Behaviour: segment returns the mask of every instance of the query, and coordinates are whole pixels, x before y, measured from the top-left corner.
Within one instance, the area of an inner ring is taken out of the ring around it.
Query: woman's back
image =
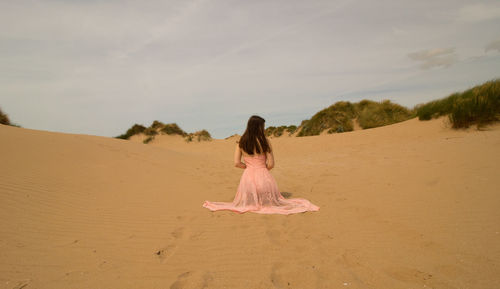
[[[266,163],[266,159],[267,159],[265,154],[259,154],[255,155],[243,155],[243,158],[247,168],[265,168],[267,169]]]
[[[298,198],[287,200],[280,193],[276,181],[269,171],[274,167],[274,161],[273,150],[269,141],[264,134],[264,119],[253,115],[250,120],[246,131],[235,148],[234,157],[234,163],[236,167],[245,169],[241,177],[235,198],[232,203],[224,202],[214,202],[206,201],[202,206],[213,211],[222,210],[229,210],[241,213],[249,211],[264,214],[289,214],[310,211],[317,211],[319,208],[305,199]],[[243,157],[244,163],[240,162]],[[254,151],[250,154],[248,151]]]

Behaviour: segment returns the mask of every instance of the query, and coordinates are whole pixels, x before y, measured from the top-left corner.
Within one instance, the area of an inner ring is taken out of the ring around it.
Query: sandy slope
[[[307,198],[322,208],[319,212],[290,215],[237,214],[230,212],[211,212],[201,206],[204,200],[232,201],[242,170],[232,167],[234,139],[187,143],[166,138],[155,140],[151,144],[85,135],[74,135],[0,126],[0,288],[358,288],[497,288],[500,283],[500,151],[500,124],[485,131],[453,131],[446,127],[442,119],[424,122],[415,119],[382,128],[313,137],[272,139],[277,163],[273,171],[281,190],[291,196]]]

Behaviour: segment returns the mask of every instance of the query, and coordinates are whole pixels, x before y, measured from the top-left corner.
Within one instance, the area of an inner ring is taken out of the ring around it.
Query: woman
[[[207,208],[212,211],[223,210],[228,210],[240,213],[243,213],[248,211],[263,214],[287,214],[298,213],[308,211],[318,211],[319,207],[302,198],[286,199],[280,194],[277,184],[275,180],[269,171],[274,167],[274,159],[273,150],[269,141],[265,136],[264,129],[265,119],[254,115],[248,121],[247,128],[236,146],[234,156],[235,166],[244,170],[233,202],[215,202],[205,201],[203,207]],[[244,163],[240,161],[243,155]]]

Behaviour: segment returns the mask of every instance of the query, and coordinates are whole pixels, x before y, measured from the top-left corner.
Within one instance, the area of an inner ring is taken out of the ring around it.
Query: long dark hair
[[[239,143],[239,147],[251,156],[255,153],[259,154],[272,151],[269,145],[265,136],[264,127],[265,121],[261,116],[254,115],[249,118],[246,129],[244,133],[241,137]]]

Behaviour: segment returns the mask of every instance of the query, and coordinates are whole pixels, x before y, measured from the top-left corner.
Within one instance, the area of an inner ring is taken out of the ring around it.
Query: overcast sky
[[[416,104],[443,97],[500,76],[500,1],[406,1],[402,0],[386,1],[190,1],[54,0],[0,0],[0,106],[13,122],[27,128],[63,132],[110,136],[120,135],[136,122],[148,126],[155,120],[175,123],[188,132],[207,129],[216,139],[243,132],[248,116],[256,113],[266,119],[266,125],[298,124],[320,110],[340,100],[358,101],[362,99],[382,100],[387,99],[412,108]]]

